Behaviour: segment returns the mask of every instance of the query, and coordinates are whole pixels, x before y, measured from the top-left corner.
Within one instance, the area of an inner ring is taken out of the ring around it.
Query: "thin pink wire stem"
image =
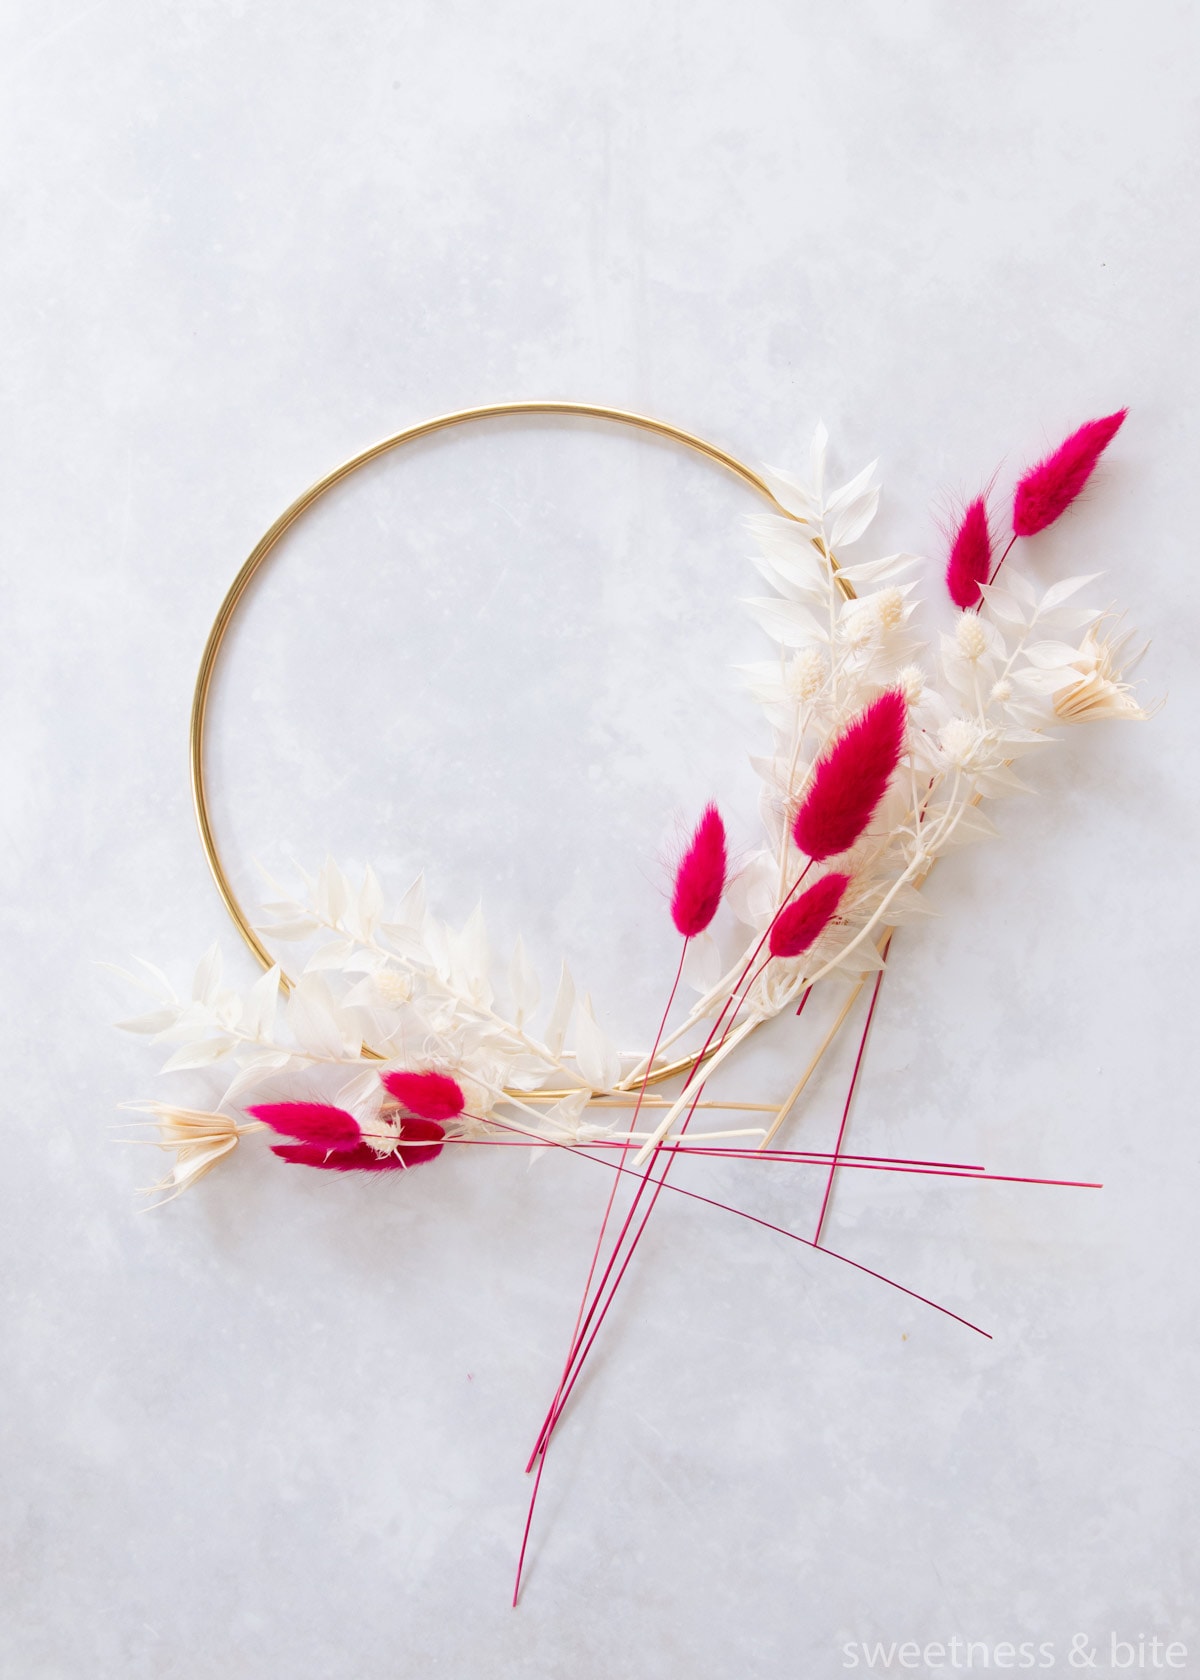
[[[650,1055],[628,1129],[633,1131],[641,1111],[648,1085],[649,1076],[681,981],[690,939],[684,938],[676,973]],[[620,1183],[620,1176],[616,1175],[613,1180],[594,1249],[569,1346],[573,1349],[586,1308],[608,1225]],[[627,1139],[620,1145],[622,1161],[633,1146],[633,1139]],[[569,1358],[560,1379],[560,1384],[565,1381],[569,1368]]]
[[[1018,540],[1016,534],[1013,534],[991,573],[988,580],[989,584],[994,583],[1004,563],[1016,542]]]
[[[829,1255],[890,1284],[911,1297],[917,1299],[991,1340],[990,1334],[977,1325],[926,1297],[846,1256],[821,1246],[814,1241],[753,1215],[675,1185],[665,1185],[665,1177],[656,1181],[655,1200],[664,1186],[677,1193],[712,1206],[724,1207],[757,1224],[786,1236],[818,1252]],[[575,1367],[550,1426],[550,1434],[556,1428],[600,1329],[634,1251],[631,1247],[604,1304],[597,1322]],[[653,1200],[645,1218],[653,1208]]]
[[[726,1159],[794,1162],[798,1164],[826,1165],[835,1159],[831,1151],[798,1151],[736,1147],[727,1143],[710,1144],[677,1142],[672,1140],[663,1142],[663,1152]],[[619,1152],[623,1156],[633,1144],[604,1138],[589,1139],[585,1144],[571,1145],[529,1134],[511,1141],[494,1138],[446,1137],[444,1146],[493,1147],[503,1149],[540,1149],[556,1146],[573,1151],[584,1148]],[[879,1169],[896,1168],[924,1168],[932,1171],[986,1174],[987,1169],[978,1164],[884,1156],[853,1152],[846,1152],[836,1157],[840,1165],[872,1166]]]
[[[822,1229],[832,1192],[842,1146],[875,1010],[877,1005],[882,982],[886,969],[881,969],[876,977],[870,1004],[862,1032],[845,1101],[834,1150],[834,1156],[828,1176],[814,1236],[814,1243],[819,1245]]]
[[[827,1166],[835,1160],[839,1169],[890,1171],[902,1174],[961,1178],[983,1182],[1019,1183],[1034,1186],[1103,1189],[1103,1181],[1080,1181],[995,1173],[981,1167],[966,1164],[910,1161],[905,1158],[865,1156],[827,1152],[772,1151],[725,1149],[714,1146],[672,1144],[662,1145],[664,1153],[737,1160],[760,1161],[778,1160],[803,1165]],[[622,1145],[598,1139],[589,1141],[586,1146],[569,1144],[536,1136],[525,1136],[513,1142],[489,1139],[447,1138],[444,1145],[485,1146],[512,1149],[541,1149],[553,1147],[612,1168],[611,1162],[584,1152],[593,1149],[621,1149]],[[668,1183],[667,1188],[675,1190],[677,1186]],[[632,1173],[632,1169],[622,1168],[623,1172]],[[493,1119],[488,1123],[501,1124]]]
[[[565,1369],[568,1373],[574,1364],[623,1245],[647,1184],[650,1180],[661,1146],[661,1140],[652,1153],[612,1249],[606,1266],[583,1322],[576,1332]],[[811,858],[762,935],[741,973],[684,1082],[685,1091],[710,1048],[732,1001],[738,1000],[720,1042],[727,1038],[744,998],[737,996],[780,915],[812,867]],[[527,1474],[539,1452],[544,1451],[551,1431],[564,1376],[543,1421],[526,1467]],[[679,1128],[681,1133],[686,1131],[704,1089],[703,1080],[698,1087],[691,1107]],[[635,1249],[657,1196],[657,1191],[631,1244],[630,1255]],[[621,1270],[622,1277],[628,1263],[627,1259]],[[669,1159],[664,1172],[671,1169]]]
[[[818,1245],[810,1239],[734,1206],[667,1182],[664,1177],[656,1182],[655,1196],[665,1187],[675,1194],[731,1214],[785,1237],[876,1279],[989,1339],[991,1334],[961,1315],[878,1271],[836,1251]],[[539,1453],[535,1453],[537,1468],[521,1542],[512,1602],[514,1609],[518,1602],[523,1571],[541,1479],[547,1459],[545,1448]],[[553,1144],[573,1155],[609,1169],[619,1176],[628,1174],[644,1180],[644,1174],[633,1175],[631,1169],[617,1162],[590,1154],[584,1149],[563,1144]],[[556,1426],[582,1368],[581,1359],[571,1376],[551,1424],[551,1433]],[[588,1350],[617,1291],[615,1283],[588,1345]],[[626,1267],[633,1250],[625,1261]]]

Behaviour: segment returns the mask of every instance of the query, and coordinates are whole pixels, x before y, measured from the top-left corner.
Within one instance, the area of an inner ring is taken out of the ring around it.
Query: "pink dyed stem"
[[[581,1327],[577,1330],[566,1366],[568,1373],[576,1359],[618,1257],[654,1168],[661,1145],[661,1140],[651,1155]],[[736,1005],[720,1041],[724,1043],[744,999],[737,996],[767,940],[781,912],[795,895],[812,865],[810,860],[767,927],[743,969],[684,1082],[685,1090],[700,1067],[733,1001],[737,998]],[[544,1451],[555,1419],[561,1409],[557,1404],[562,1385],[562,1381],[542,1424],[526,1467],[527,1474],[539,1452]],[[686,1131],[704,1088],[703,1080],[698,1088],[691,1108],[680,1126],[680,1134]],[[649,1215],[648,1209],[631,1244],[630,1256],[636,1247]],[[648,1062],[643,1082],[643,1090],[652,1066]],[[628,1263],[628,1256],[619,1275],[623,1276]],[[657,1196],[657,1190],[651,1202],[651,1211]],[[663,1175],[671,1168],[669,1159]]]
[[[734,1206],[668,1182],[664,1187],[674,1194],[697,1201],[769,1229],[811,1248],[816,1248],[812,1240],[786,1228],[777,1226]],[[938,1311],[959,1321],[983,1335],[989,1334],[938,1303],[907,1288],[885,1274],[880,1273],[836,1251],[821,1246],[817,1252],[839,1260],[878,1279]],[[555,1140],[549,1146],[565,1152],[575,1159],[584,1159],[618,1174],[641,1177],[631,1169],[607,1159],[590,1154],[584,1148]],[[1069,1185],[1073,1187],[1102,1187],[1070,1181],[1021,1179],[1016,1182]],[[981,1169],[962,1169],[953,1175],[974,1178],[985,1177]],[[546,1147],[546,1141],[540,1138],[530,1140],[529,1147]],[[762,1158],[756,1150],[746,1156],[751,1159]],[[493,1120],[493,1124],[504,1124]]]
[[[684,1083],[685,1089],[698,1072],[731,1004],[736,998],[736,1006],[721,1040],[722,1045],[732,1027],[746,995],[737,996],[783,911],[792,900],[813,865],[811,858],[783,902],[778,908],[750,956],[739,977],[735,983]]]
[[[679,1143],[673,1140],[662,1144],[663,1152],[723,1159],[794,1162],[798,1164],[827,1165],[835,1158],[831,1151],[801,1151],[736,1147],[732,1144]],[[987,1170],[980,1164],[952,1162],[846,1152],[836,1157],[841,1167],[869,1167],[879,1170],[923,1169],[937,1173],[951,1172],[987,1176]],[[554,1145],[574,1153],[584,1147],[523,1133],[513,1141],[490,1138],[451,1137],[445,1140],[445,1146],[492,1147],[503,1149],[542,1149]],[[633,1145],[616,1140],[597,1138],[587,1141],[586,1148],[595,1150],[618,1151],[624,1156]],[[365,1137],[385,1137],[385,1133],[364,1133]],[[488,1124],[502,1124],[493,1119]]]
[[[989,584],[994,583],[1005,561],[1012,549],[1018,539],[1015,533],[1010,539],[1007,545],[996,564],[988,580]]]
[[[886,969],[881,969],[877,975],[870,1004],[860,1040],[848,1089],[834,1150],[834,1157],[830,1168],[814,1237],[814,1244],[819,1245],[824,1221],[829,1204],[852,1103],[882,982]]]
[[[592,1257],[585,1286],[569,1344],[568,1353],[551,1406],[552,1413],[568,1377],[572,1360],[577,1347],[593,1281],[620,1182],[620,1175],[614,1176]],[[685,937],[676,974],[639,1090],[629,1130],[634,1130],[642,1107],[651,1071],[681,979],[689,942]],[[543,1438],[541,1433],[526,1468],[528,1474]],[[620,1146],[622,1162],[632,1146],[631,1138]],[[535,1483],[530,1519],[537,1491]]]
[[[658,1051],[681,980],[690,940],[684,938],[676,974],[659,1026],[644,1076],[640,1086],[629,1129],[634,1130],[644,1102],[651,1067]],[[608,1224],[611,1215],[620,1181],[617,1175],[613,1181],[599,1231],[571,1338],[570,1346],[574,1347],[586,1307]],[[620,1147],[623,1162],[634,1142],[629,1138]],[[569,1360],[560,1379],[560,1384],[565,1381],[569,1368]]]
[[[601,1325],[640,1241],[674,1162],[674,1156],[671,1152],[664,1164],[660,1178],[655,1183],[655,1188],[649,1204],[631,1241],[628,1250],[610,1290],[600,1316],[585,1345],[577,1346],[570,1363],[576,1367],[561,1398],[552,1409],[543,1425],[535,1451],[544,1450],[555,1427],[581,1369],[595,1342]],[[600,1299],[629,1226],[636,1211],[645,1183],[650,1177],[664,1140],[660,1140],[647,1165],[645,1178],[634,1198],[624,1225],[586,1321],[579,1335],[579,1345],[586,1334],[597,1303]],[[780,915],[804,878],[810,863],[790,893],[784,905],[780,906],[742,973],[731,994],[731,1001],[741,988],[752,966]],[[706,1083],[703,1078],[697,1088],[691,1104],[679,1127],[680,1136],[686,1131],[701,1099]],[[737,1002],[721,1040],[722,1045],[732,1028],[743,1001],[753,983],[753,978],[745,985],[745,990]],[[716,1025],[701,1053],[702,1058],[716,1031]],[[885,971],[881,970],[876,986],[877,997],[879,981]],[[859,1058],[861,1062],[862,1049],[860,1045]],[[699,1058],[694,1067],[701,1066]]]
[[[788,1237],[818,1252],[827,1254],[892,1285],[911,1297],[917,1299],[991,1340],[990,1334],[963,1317],[852,1259],[835,1251],[821,1247],[817,1242],[740,1210],[727,1208],[754,1223]],[[557,1412],[551,1421],[550,1434],[556,1427],[599,1331],[636,1246],[636,1241],[629,1251],[567,1385]],[[722,1203],[674,1185],[665,1185],[665,1175],[656,1182],[655,1199],[664,1186],[679,1194],[712,1206],[725,1207]],[[639,1238],[653,1208],[653,1199],[638,1233]]]
[[[878,1280],[990,1340],[992,1335],[973,1322],[878,1271],[835,1251],[819,1247],[812,1240],[734,1206],[666,1182],[665,1175],[656,1184],[655,1196],[665,1187],[680,1196],[726,1212],[781,1235],[834,1259]],[[540,1453],[535,1452],[537,1470],[527,1512],[517,1566],[512,1605],[517,1606],[524,1566],[541,1479],[547,1459],[548,1439]],[[622,1175],[631,1174],[631,1170],[620,1163],[592,1155],[579,1148],[556,1143],[576,1158],[582,1158],[613,1171],[617,1180]],[[551,1423],[552,1433],[582,1367],[582,1359],[570,1378]],[[588,1346],[589,1351],[617,1289],[614,1283]],[[644,1175],[635,1175],[644,1183]],[[625,1261],[626,1267],[633,1250]]]
[[[826,1152],[809,1152],[727,1148],[670,1143],[661,1146],[664,1153],[749,1161],[780,1161],[806,1165],[827,1166],[835,1161],[840,1170],[851,1169],[884,1171],[913,1175],[956,1177],[984,1182],[1017,1183],[1043,1187],[1104,1188],[1102,1181],[1078,1181],[1020,1175],[997,1174],[975,1164],[925,1162],[914,1159]],[[446,1146],[458,1145],[480,1147],[543,1149],[553,1147],[565,1150],[574,1157],[586,1159],[632,1175],[632,1168],[615,1168],[612,1162],[585,1152],[584,1147],[522,1134],[519,1140],[509,1143],[494,1139],[447,1138]],[[597,1139],[586,1145],[587,1149],[624,1150],[623,1144]],[[666,1188],[677,1190],[676,1185],[668,1184]],[[489,1124],[502,1124],[493,1118]],[[739,1212],[730,1206],[727,1211]]]
[[[538,1462],[536,1475],[529,1502],[515,1576],[512,1606],[515,1610],[518,1604],[524,1565],[540,1484],[547,1456],[543,1453]],[[618,1167],[617,1172],[625,1170]],[[614,1179],[614,1186],[618,1181]]]

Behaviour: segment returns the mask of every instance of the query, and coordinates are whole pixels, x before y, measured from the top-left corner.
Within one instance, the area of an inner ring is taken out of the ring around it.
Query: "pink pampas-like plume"
[[[1082,491],[1103,452],[1126,418],[1127,410],[1122,409],[1108,416],[1088,422],[1073,433],[1050,455],[1027,472],[1018,482],[1014,496],[1013,528],[1016,537],[1026,537],[1036,534],[1058,519]]]
[[[300,1144],[273,1146],[273,1153],[289,1163],[342,1172],[360,1171],[385,1172],[414,1167],[434,1158],[442,1152],[444,1135],[443,1127],[434,1120],[405,1119],[400,1132],[401,1141],[391,1153],[381,1156],[366,1142],[330,1153],[319,1147],[304,1143]]]
[[[302,1101],[264,1104],[247,1107],[246,1112],[281,1134],[295,1139],[323,1155],[328,1151],[342,1152],[355,1149],[362,1141],[362,1131],[357,1120],[347,1111],[329,1104]]]
[[[988,583],[992,562],[992,544],[985,501],[981,495],[968,504],[957,527],[952,541],[945,574],[948,591],[956,607],[966,610],[977,607],[981,598],[980,585]]]
[[[381,1074],[382,1083],[387,1090],[404,1108],[425,1121],[438,1122],[452,1119],[461,1114],[465,1106],[465,1095],[458,1083],[451,1077],[432,1070],[418,1072],[398,1071]]]
[[[851,878],[844,873],[832,871],[819,880],[779,913],[770,931],[769,946],[772,956],[786,958],[798,957],[813,944],[835,915]]]
[[[727,849],[725,827],[716,806],[710,803],[705,809],[676,873],[670,913],[677,929],[686,940],[703,932],[714,918],[725,888],[727,868]]]
[[[794,819],[793,837],[798,848],[816,863],[850,849],[862,834],[882,800],[903,749],[907,712],[902,690],[890,688],[856,715],[816,763],[810,787]]]

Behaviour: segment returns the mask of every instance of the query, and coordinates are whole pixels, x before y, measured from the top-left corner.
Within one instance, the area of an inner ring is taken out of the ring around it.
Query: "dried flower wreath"
[[[186,999],[149,963],[155,1008],[122,1026],[175,1046],[162,1071],[229,1070],[218,1102],[202,1109],[165,1101],[137,1105],[174,1159],[154,1205],[177,1196],[258,1132],[280,1160],[325,1172],[405,1173],[454,1146],[568,1150],[607,1169],[612,1179],[570,1345],[526,1469],[536,1473],[517,1569],[516,1601],[537,1492],[552,1436],[662,1190],[709,1202],[668,1180],[679,1155],[806,1164],[823,1174],[824,1192],[812,1235],[754,1221],[871,1275],[978,1331],[977,1325],[822,1243],[835,1178],[840,1169],[998,1179],[977,1164],[856,1154],[845,1148],[850,1111],[895,927],[925,910],[921,884],[948,848],[996,833],[982,804],[1022,788],[1013,763],[1048,744],[1057,725],[1147,715],[1130,690],[1129,637],[1106,610],[1079,604],[1088,576],[1066,579],[1041,592],[1007,561],[1014,544],[1048,528],[1077,500],[1126,411],[1085,424],[1015,484],[1008,542],[997,558],[987,497],[970,500],[950,535],[944,582],[958,615],[927,670],[911,626],[914,555],[896,554],[847,564],[841,556],[867,532],[880,498],[874,463],[834,492],[825,491],[826,431],[818,427],[804,480],[776,470],[758,473],[691,433],[623,411],[575,403],[514,403],[462,411],[413,427],[363,452],[312,487],[279,518],[246,561],[221,607],[202,659],[193,708],[190,763],[202,842],[225,906],[265,972],[243,995],[223,985],[219,947],[203,958]],[[640,427],[707,455],[765,497],[771,511],[751,520],[769,593],[746,602],[776,652],[748,674],[772,734],[771,751],[754,761],[762,780],[763,842],[731,879],[724,821],[714,805],[704,811],[675,873],[670,911],[681,940],[680,960],[650,1051],[626,1057],[608,1039],[565,965],[539,1027],[539,979],[518,940],[499,1008],[481,911],[456,930],[429,911],[420,878],[393,909],[371,868],[356,888],[332,860],[295,895],[267,904],[260,936],[233,895],[216,847],[206,799],[204,734],[209,688],[225,634],[247,585],[285,531],[327,490],[376,456],[446,426],[511,413],[578,414]],[[815,987],[835,977],[850,983],[839,1009],[792,1088],[768,1108],[705,1096],[708,1080],[766,1020],[803,1009]],[[832,1152],[785,1148],[775,1141],[867,984],[871,991]],[[694,1003],[671,1024],[688,957],[702,950],[710,966]],[[723,966],[709,928],[724,905],[739,925],[736,960]],[[302,945],[306,958],[297,979],[286,978],[263,939]],[[700,1110],[752,1111],[754,1125],[691,1130]],[[329,1069],[341,1084],[329,1101]]]

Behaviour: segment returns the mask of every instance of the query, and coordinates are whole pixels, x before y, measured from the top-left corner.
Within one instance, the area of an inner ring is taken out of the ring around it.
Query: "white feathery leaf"
[[[509,969],[509,982],[515,1015],[515,1023],[520,1029],[536,1010],[540,999],[540,985],[522,939],[518,934]]]
[[[477,905],[460,932],[452,942],[454,978],[474,1002],[485,1008],[490,1006],[493,994],[489,976],[490,966],[490,953],[482,907]]]
[[[815,496],[791,474],[781,469],[765,466],[762,470],[762,476],[778,504],[801,519],[819,521],[821,512],[819,498]]]
[[[585,995],[578,1003],[575,1013],[575,1044],[577,1064],[581,1075],[594,1090],[608,1090],[619,1080],[621,1067],[619,1053],[596,1021],[590,997]]]
[[[906,570],[919,561],[919,557],[908,553],[897,553],[872,561],[838,566],[840,575],[856,586],[901,575]]]
[[[261,1088],[265,1084],[293,1064],[293,1058],[285,1052],[264,1052],[247,1061],[226,1088],[221,1100],[226,1106],[244,1106],[244,1099]]]
[[[850,545],[859,540],[871,523],[877,511],[881,492],[877,486],[865,491],[845,507],[834,519],[829,535],[830,546],[835,551]]]
[[[242,1028],[252,1039],[268,1039],[272,1036],[280,981],[280,967],[276,964],[266,971],[251,987],[245,1001]]]
[[[1101,573],[1066,578],[1053,585],[1043,594],[1038,608],[1039,616],[1054,611],[1083,587],[1099,578]]]
[[[1005,571],[1005,576],[1009,590],[1019,603],[1031,613],[1037,611],[1039,604],[1038,595],[1032,584],[1026,576],[1015,568],[1010,566]]]
[[[297,1041],[307,1053],[318,1058],[342,1059],[347,1054],[356,1055],[361,1047],[348,1020],[338,1007],[323,975],[319,973],[306,973],[300,977],[289,997],[287,1007],[288,1025]]]
[[[924,916],[935,916],[939,914],[920,891],[913,884],[906,884],[899,887],[890,900],[886,914],[886,919],[889,924],[897,923]]]
[[[348,1081],[339,1087],[335,1094],[335,1100],[338,1105],[361,1117],[361,1111],[370,1112],[377,1109],[382,1098],[383,1090],[378,1068],[374,1067],[357,1073]]]
[[[197,1069],[208,1066],[230,1053],[236,1041],[227,1035],[183,1045],[173,1053],[160,1070],[164,1073],[168,1072]]]
[[[177,1001],[177,995],[171,982],[163,970],[155,964],[142,957],[137,957],[133,959],[142,967],[157,981],[167,999],[173,1002]],[[141,984],[135,976],[126,975],[136,985]],[[122,969],[117,972],[126,973]]]
[[[857,505],[873,492],[877,493],[879,487],[875,478],[878,461],[874,460],[826,500],[825,507],[826,516],[843,514]]]
[[[417,876],[406,893],[391,922],[416,930],[422,929],[427,912],[424,878],[423,872]]]
[[[754,618],[772,639],[786,647],[803,647],[814,640],[828,640],[827,631],[813,613],[799,602],[772,598],[748,598],[744,602]]]
[[[222,957],[219,944],[214,943],[201,959],[194,976],[192,988],[192,999],[210,1007],[215,1000],[219,988],[222,970]]]
[[[1024,654],[1030,664],[1040,669],[1048,670],[1070,667],[1079,657],[1079,650],[1063,642],[1048,640],[1031,644],[1025,647]],[[1072,673],[1073,678],[1079,673]]]
[[[431,957],[422,933],[405,922],[382,924],[377,931],[393,946],[398,954],[408,961],[428,967],[431,963]]]
[[[1040,669],[1032,665],[1013,671],[1011,679],[1015,686],[1034,694],[1049,695],[1079,679],[1079,673],[1060,668],[1054,669]]]
[[[998,585],[982,585],[981,590],[990,612],[1000,622],[1022,627],[1026,626],[1028,609],[1024,607],[1010,591]]]
[[[260,930],[269,938],[286,942],[298,941],[308,937],[319,929],[320,924],[310,916],[300,915],[289,921],[283,921],[265,926],[261,926]]]
[[[711,933],[706,931],[689,939],[683,965],[682,976],[685,983],[701,994],[708,992],[720,981],[723,971],[719,948]]]
[[[791,563],[791,557],[778,559],[764,555],[751,557],[751,562],[768,583],[787,599],[823,603],[828,593],[828,574],[823,578],[803,560],[796,564]]]
[[[340,923],[350,903],[351,893],[347,879],[332,857],[328,857],[317,881],[315,908],[323,921],[336,925]]]
[[[178,1007],[167,1007],[115,1023],[118,1029],[137,1034],[158,1034],[173,1027],[178,1019],[179,1012]]]
[[[363,884],[359,891],[356,909],[356,917],[359,931],[364,939],[371,939],[382,917],[384,906],[382,886],[372,866],[368,864],[365,868]]]
[[[762,850],[752,856],[730,880],[727,890],[727,901],[739,921],[748,926],[759,926],[774,910],[779,865],[768,851]]]
[[[428,959],[438,977],[449,984],[452,972],[451,929],[431,914],[426,913],[421,931]]]
[[[587,1089],[569,1092],[543,1113],[543,1124],[550,1123],[560,1126],[570,1135],[574,1136],[580,1119],[587,1107],[591,1094]]]
[[[358,947],[352,938],[334,938],[323,943],[312,953],[305,965],[305,972],[340,970],[356,955]]]
[[[544,1035],[546,1045],[554,1056],[559,1056],[574,1007],[575,999],[575,988],[572,976],[564,959],[562,966],[558,987]]]

